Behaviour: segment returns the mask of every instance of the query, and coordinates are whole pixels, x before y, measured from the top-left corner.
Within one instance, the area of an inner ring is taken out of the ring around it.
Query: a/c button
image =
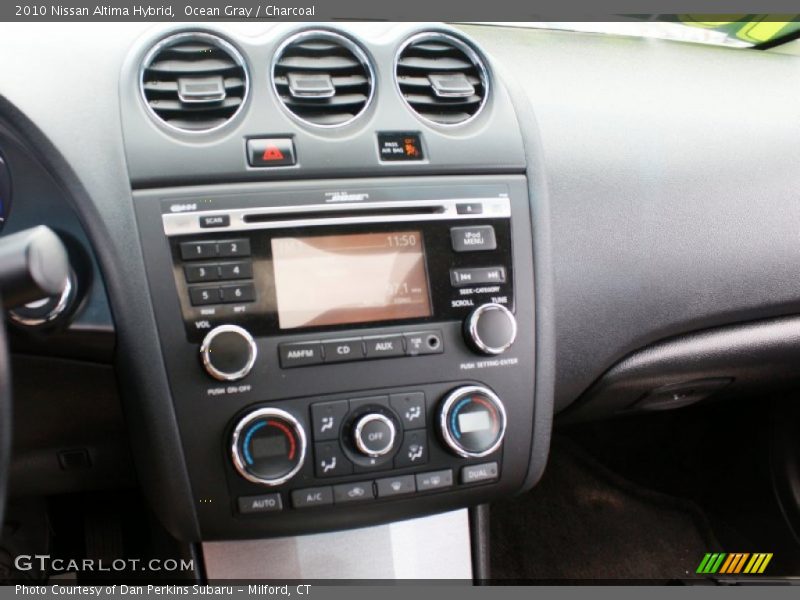
[[[361,339],[352,339],[348,340],[335,340],[323,342],[324,356],[325,362],[341,362],[359,360],[364,359],[363,345]]]

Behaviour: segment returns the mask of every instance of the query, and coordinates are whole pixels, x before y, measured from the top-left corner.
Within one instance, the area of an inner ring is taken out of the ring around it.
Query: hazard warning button
[[[260,138],[247,140],[247,153],[249,165],[255,167],[290,166],[296,164],[296,161],[293,142],[292,138]]]

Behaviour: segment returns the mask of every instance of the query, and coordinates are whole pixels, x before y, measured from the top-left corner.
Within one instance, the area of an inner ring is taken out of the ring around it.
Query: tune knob
[[[256,344],[252,336],[243,328],[233,325],[221,325],[210,331],[205,337],[200,348],[201,359],[206,372],[212,377],[221,381],[233,381],[241,379],[248,375],[254,365],[257,354]]]
[[[506,413],[502,402],[490,389],[480,386],[465,386],[455,390],[448,395],[443,402],[440,410],[439,427],[443,440],[456,455],[463,457],[481,457],[489,455],[499,448],[503,440],[506,428]]]
[[[301,468],[305,460],[306,448],[306,436],[302,425],[290,414],[284,410],[273,408],[263,408],[252,412],[239,421],[233,432],[231,449],[233,464],[240,475],[249,481],[269,486],[281,485],[293,477]]]
[[[396,427],[393,421],[385,415],[378,413],[368,413],[359,418],[356,422],[353,429],[353,439],[358,450],[363,454],[371,458],[377,458],[385,455],[392,451],[396,437]]]
[[[477,351],[484,354],[493,355],[500,354],[506,350],[514,343],[517,333],[517,322],[512,312],[502,304],[488,303],[477,307],[469,316],[465,322],[465,336],[469,344]]]

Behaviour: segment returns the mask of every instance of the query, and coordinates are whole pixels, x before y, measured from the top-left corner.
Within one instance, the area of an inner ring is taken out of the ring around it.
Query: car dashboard
[[[221,24],[131,25],[36,26],[37,44],[25,53],[33,27],[18,25],[0,37],[0,53],[10,57],[0,84],[0,143],[8,188],[0,200],[3,234],[45,223],[57,232],[68,248],[73,274],[68,295],[8,313],[16,388],[15,451],[10,487],[12,495],[24,496],[137,486],[169,534],[183,541],[257,540],[380,525],[480,505],[531,490],[546,468],[553,421],[576,422],[679,406],[723,393],[744,394],[796,381],[798,280],[794,275],[797,252],[797,107],[786,100],[797,86],[792,56],[662,41],[515,28],[431,23]]]

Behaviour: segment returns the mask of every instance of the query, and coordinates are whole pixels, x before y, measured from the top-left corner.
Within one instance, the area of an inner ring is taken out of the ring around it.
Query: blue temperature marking
[[[252,465],[254,461],[253,460],[249,450],[250,442],[252,436],[256,431],[265,426],[266,426],[267,422],[263,421],[249,428],[243,443],[243,448],[245,459],[248,465]]]
[[[468,397],[461,400],[456,406],[451,414],[451,431],[458,440],[461,436],[460,428],[456,427],[456,419],[459,411],[467,404],[471,402],[471,398]]]

